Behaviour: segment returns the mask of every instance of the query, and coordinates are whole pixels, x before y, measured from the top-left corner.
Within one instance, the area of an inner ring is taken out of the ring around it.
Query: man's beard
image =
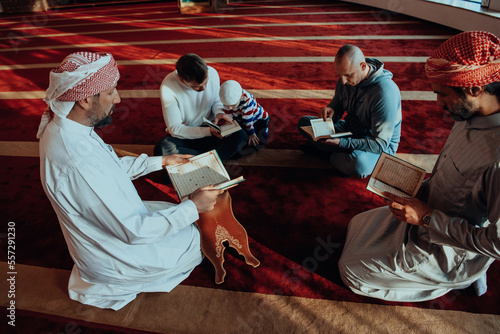
[[[469,119],[477,115],[478,111],[469,100],[467,100],[465,96],[461,96],[459,100],[458,104],[454,106],[453,111],[448,110],[450,109],[445,108],[451,115],[454,120],[459,121],[464,121]]]
[[[111,124],[113,120],[114,119],[110,116],[112,115],[109,115],[99,121],[94,125],[95,128],[99,128],[107,126]]]
[[[113,120],[111,113],[114,109],[115,105],[112,106],[108,114],[103,118],[99,118],[99,111],[101,108],[100,103],[98,100],[94,100],[92,104],[92,109],[90,113],[89,120],[91,126],[97,128],[99,128],[107,126],[111,124]]]

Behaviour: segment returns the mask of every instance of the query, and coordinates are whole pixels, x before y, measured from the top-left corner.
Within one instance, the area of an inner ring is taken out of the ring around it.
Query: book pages
[[[171,166],[167,166],[167,170],[179,197],[182,200],[199,188],[212,184],[216,184],[230,179],[215,150],[191,158],[189,163],[183,164],[179,164]]]
[[[314,139],[315,138],[323,136],[329,136],[335,134],[335,131],[332,120],[333,119],[329,118],[325,121],[324,122],[322,118],[318,119],[315,119],[310,121],[313,131],[314,135]]]
[[[233,122],[219,125],[216,124],[203,117],[204,123],[208,125],[210,127],[216,130],[223,137],[233,133],[239,131],[241,128],[239,124],[236,120],[233,120]]]
[[[220,133],[221,132],[221,128],[217,125],[206,118],[204,116],[203,119],[204,123],[213,128]]]
[[[390,159],[385,159],[381,168],[377,175],[377,179],[385,183],[390,184],[395,188],[399,189],[408,194],[414,194],[415,188],[420,186],[419,181],[421,173],[419,171],[404,165],[400,162]]]
[[[221,134],[230,132],[232,133],[237,131],[241,129],[241,128],[237,122],[235,121],[231,122],[233,123],[228,123],[220,125]]]
[[[352,132],[343,132],[332,134],[328,136],[319,137],[315,137],[314,134],[312,127],[313,126],[302,126],[301,129],[305,131],[314,141],[317,141],[318,139],[329,138],[337,138],[341,137],[350,136],[352,135]]]
[[[385,191],[401,197],[414,197],[417,193],[425,176],[426,171],[405,161],[385,153],[382,153],[370,178],[367,189],[381,195]]]
[[[373,191],[383,197],[383,193],[386,192],[391,193],[403,198],[407,198],[410,197],[408,194],[394,187],[390,186],[390,185],[379,181],[375,179],[374,178],[372,182],[371,180],[369,185],[372,189],[368,189]]]

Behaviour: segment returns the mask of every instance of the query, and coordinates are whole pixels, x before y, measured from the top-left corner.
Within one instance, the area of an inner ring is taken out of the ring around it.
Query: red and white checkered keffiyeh
[[[451,38],[441,45],[427,61],[425,67],[427,76],[431,82],[439,84],[443,86],[462,87],[480,87],[495,82],[500,82],[500,41],[496,36],[491,33],[483,31],[470,31],[461,33]]]
[[[107,53],[78,52],[68,55],[62,62],[57,69],[50,72],[50,82],[44,100],[48,106],[47,110],[43,113],[37,136],[38,139],[52,118],[50,110],[60,117],[65,118],[71,110],[75,102],[90,96],[95,95],[113,86],[119,80],[119,73],[116,62],[111,54]]]

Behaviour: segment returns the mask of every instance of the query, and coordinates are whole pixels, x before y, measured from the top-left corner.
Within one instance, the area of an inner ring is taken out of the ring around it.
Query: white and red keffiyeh
[[[442,44],[427,61],[425,66],[426,74],[430,81],[444,86],[461,87],[480,87],[495,82],[500,82],[500,41],[496,36],[491,33],[483,31],[471,31],[461,33],[451,38]]]
[[[50,111],[51,111],[60,117],[65,118],[71,110],[75,102],[90,96],[95,95],[113,86],[119,80],[119,73],[116,62],[111,54],[106,53],[78,52],[69,55],[64,59],[57,69],[51,71],[50,76],[49,85],[44,100],[48,106],[47,110],[43,113],[37,136],[39,138],[52,117]]]

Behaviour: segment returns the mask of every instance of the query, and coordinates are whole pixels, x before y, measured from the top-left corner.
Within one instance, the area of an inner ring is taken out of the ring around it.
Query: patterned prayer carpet
[[[33,143],[44,103],[41,99],[48,84],[48,72],[69,53],[83,50],[112,52],[118,62],[121,76],[118,88],[122,97],[113,125],[99,132],[107,143],[152,145],[165,134],[158,91],[159,85],[164,76],[174,69],[175,60],[186,52],[197,53],[218,70],[222,82],[231,79],[237,80],[258,99],[271,116],[269,150],[296,149],[303,142],[296,130],[296,123],[300,116],[314,114],[332,98],[336,80],[332,60],[337,49],[346,42],[360,46],[368,56],[381,59],[392,73],[403,95],[403,132],[399,152],[413,154],[439,154],[453,123],[447,114],[438,108],[423,71],[423,63],[436,47],[457,31],[410,17],[337,1],[309,1],[241,2],[217,13],[179,15],[175,1],[79,8],[24,15],[5,15],[0,18],[0,88],[0,142]],[[261,261],[261,266],[255,269],[245,265],[236,252],[226,251],[226,283],[214,285],[214,271],[207,260],[198,267],[182,285],[214,289],[367,304],[405,306],[420,309],[437,309],[499,315],[500,290],[496,282],[500,276],[500,266],[495,262],[488,272],[489,291],[482,297],[475,297],[472,289],[457,290],[433,301],[417,303],[390,303],[355,295],[342,284],[336,265],[342,249],[348,222],[358,213],[384,204],[380,199],[365,190],[367,180],[340,177],[325,168],[276,167],[227,165],[232,176],[245,175],[246,181],[231,191],[235,216],[246,228],[250,237],[252,251]],[[16,262],[24,265],[70,270],[72,263],[55,215],[40,185],[39,162],[36,156],[23,157],[22,148],[17,155],[0,152],[0,198],[3,216],[16,224]],[[142,199],[177,202],[173,188],[165,184],[163,170],[134,182]],[[6,238],[2,237],[1,261],[7,261]]]

